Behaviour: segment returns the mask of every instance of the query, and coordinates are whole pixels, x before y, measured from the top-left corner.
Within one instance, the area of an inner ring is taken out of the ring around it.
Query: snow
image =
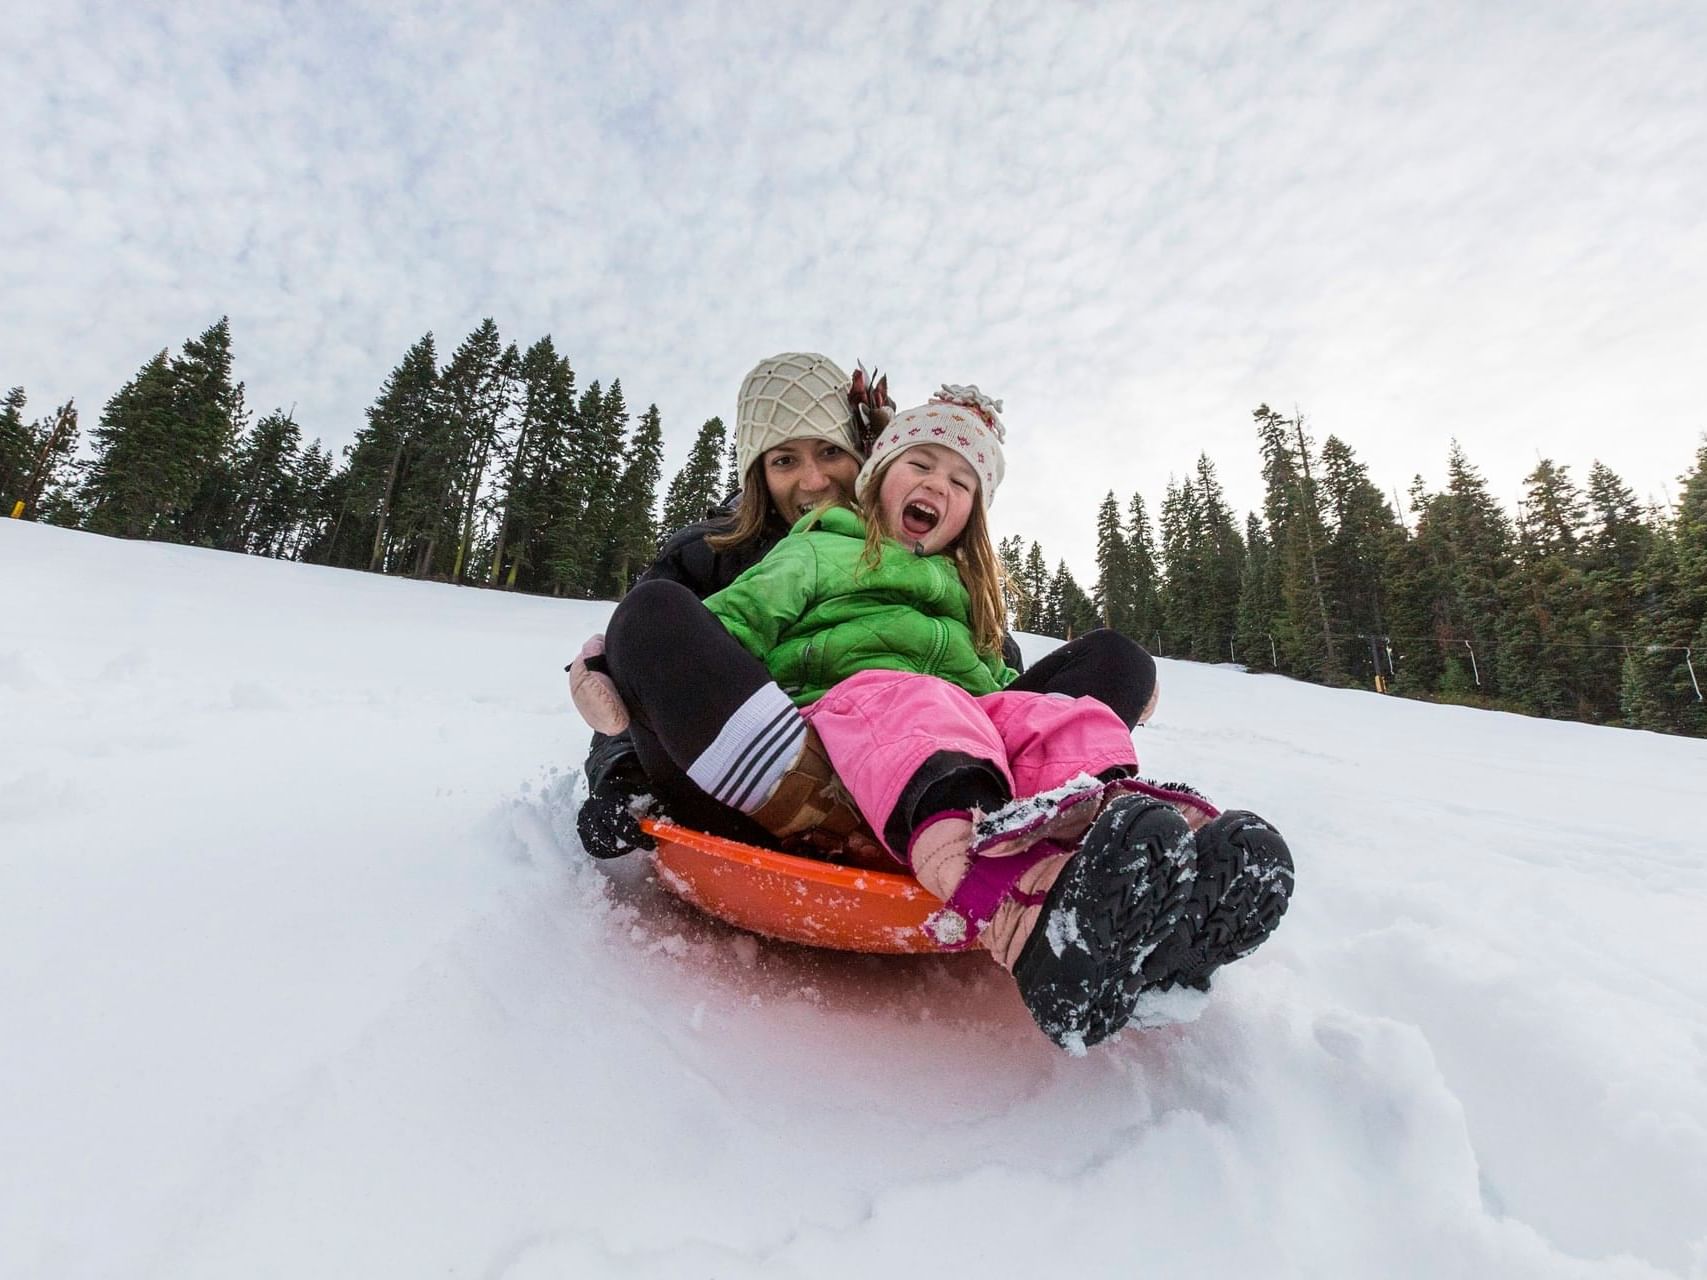
[[[596,865],[577,848],[572,809],[588,733],[569,711],[562,667],[610,607],[451,588],[0,521],[0,1272],[5,1277],[866,1277],[874,1274],[1383,1276],[1707,1276],[1707,860],[1699,820],[1707,743],[1420,704],[1163,660],[1159,717],[1136,737],[1145,769],[1266,815],[1296,851],[1299,895],[1277,938],[1198,997],[1157,1002],[1155,1027],[1075,1057],[1049,1046],[987,958],[855,958],[764,943],[694,915],[634,860]]]

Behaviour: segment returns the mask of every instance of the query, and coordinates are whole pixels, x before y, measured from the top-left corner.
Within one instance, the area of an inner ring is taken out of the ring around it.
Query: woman
[[[743,381],[738,400],[735,444],[741,487],[733,505],[672,535],[640,582],[674,582],[701,598],[723,589],[764,556],[807,511],[827,503],[849,501],[863,460],[857,448],[856,415],[861,411],[886,421],[886,379],[869,386],[862,369],[857,384],[832,361],[818,353],[781,353],[760,362]],[[577,817],[583,846],[595,857],[613,857],[650,844],[629,809],[634,796],[652,793],[678,821],[733,838],[766,843],[766,834],[746,818],[709,798],[663,758],[644,727],[613,736],[595,734],[586,764],[589,794]]]

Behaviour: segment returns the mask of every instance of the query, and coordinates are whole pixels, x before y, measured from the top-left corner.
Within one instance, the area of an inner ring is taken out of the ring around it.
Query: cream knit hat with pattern
[[[744,477],[753,462],[768,450],[793,439],[810,438],[833,442],[860,458],[849,397],[851,377],[826,356],[816,353],[782,353],[761,361],[744,379],[739,394],[736,424],[737,470]]]
[[[959,386],[945,384],[927,404],[900,412],[877,437],[855,483],[856,495],[862,495],[880,469],[897,455],[916,445],[933,444],[949,448],[964,457],[980,477],[980,496],[986,511],[992,506],[995,493],[1005,474],[1005,429],[999,416],[1003,402],[983,395],[975,385]]]

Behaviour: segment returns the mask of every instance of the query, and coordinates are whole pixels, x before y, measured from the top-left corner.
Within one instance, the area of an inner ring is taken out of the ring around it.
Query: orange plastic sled
[[[909,875],[861,869],[789,855],[714,836],[649,817],[640,826],[658,842],[654,860],[664,885],[700,910],[750,932],[815,947],[882,954],[932,953],[945,949],[923,930],[924,920],[942,904]]]

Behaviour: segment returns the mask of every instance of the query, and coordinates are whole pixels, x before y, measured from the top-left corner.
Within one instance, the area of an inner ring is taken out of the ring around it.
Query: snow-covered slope
[[[1298,898],[1272,944],[1223,975],[1197,1021],[1134,1034],[1078,1060],[1049,1047],[985,959],[888,960],[809,953],[754,940],[697,917],[658,889],[640,863],[591,864],[573,836],[575,785],[588,734],[568,709],[561,666],[610,608],[457,589],[0,522],[0,1275],[11,1276],[867,1277],[872,1275],[1707,1276],[1707,853],[1699,819],[1707,743],[1431,706],[1164,661],[1160,716],[1137,736],[1145,767],[1272,817],[1298,853]]]

